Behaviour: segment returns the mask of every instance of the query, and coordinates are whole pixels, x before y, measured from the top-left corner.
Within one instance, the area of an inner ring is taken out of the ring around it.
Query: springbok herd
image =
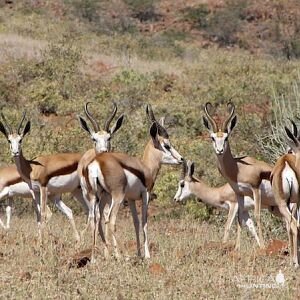
[[[141,159],[122,153],[110,152],[110,140],[122,125],[124,116],[120,116],[112,127],[111,124],[117,113],[117,107],[114,103],[113,111],[102,130],[89,110],[89,102],[85,105],[84,112],[91,125],[82,117],[78,117],[80,125],[90,136],[94,144],[93,148],[83,153],[60,153],[38,157],[33,160],[27,160],[22,154],[22,140],[30,130],[30,120],[23,126],[26,117],[24,112],[17,130],[12,129],[1,113],[0,130],[7,139],[15,164],[0,169],[0,199],[6,196],[10,199],[6,210],[6,223],[0,219],[0,224],[5,230],[10,228],[12,196],[32,197],[37,218],[39,238],[43,241],[44,228],[50,213],[47,204],[48,197],[52,200],[60,211],[69,219],[77,242],[88,228],[92,233],[93,241],[91,262],[95,261],[95,249],[98,233],[103,241],[105,257],[109,257],[112,249],[116,258],[120,257],[116,237],[116,220],[119,208],[123,201],[127,199],[132,215],[135,229],[137,245],[137,255],[141,257],[140,237],[140,224],[135,201],[141,199],[142,203],[141,221],[144,239],[144,258],[150,258],[147,230],[147,210],[152,189],[162,164],[182,164],[182,171],[174,201],[182,201],[191,195],[195,195],[207,204],[229,210],[224,234],[223,242],[227,241],[232,223],[238,212],[238,223],[236,249],[240,247],[241,224],[245,224],[258,243],[259,247],[264,247],[260,214],[261,208],[267,208],[271,213],[284,218],[288,232],[291,261],[298,268],[298,238],[299,216],[298,210],[299,198],[300,163],[300,134],[295,123],[291,120],[292,130],[285,128],[291,151],[279,158],[273,167],[266,163],[247,156],[234,158],[230,149],[229,137],[237,122],[234,103],[227,103],[228,115],[221,125],[211,115],[212,104],[208,102],[204,107],[203,121],[210,134],[220,173],[224,176],[228,183],[221,187],[213,188],[194,176],[194,163],[185,159],[175,150],[170,141],[168,133],[164,126],[164,117],[157,121],[150,105],[146,105],[146,113],[151,123],[150,130],[150,139],[145,148]],[[71,193],[82,205],[88,216],[86,226],[81,236],[77,231],[72,211],[61,199],[62,193]],[[258,230],[258,235],[248,211],[253,207]]]

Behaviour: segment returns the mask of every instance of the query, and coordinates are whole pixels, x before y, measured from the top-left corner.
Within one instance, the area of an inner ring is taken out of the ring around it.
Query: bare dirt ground
[[[148,262],[136,257],[134,232],[132,222],[128,212],[122,212],[118,221],[118,236],[123,258],[119,261],[113,259],[105,260],[103,256],[103,247],[99,241],[97,253],[97,261],[94,265],[89,264],[90,252],[90,239],[87,235],[82,245],[75,245],[71,229],[66,220],[59,213],[55,213],[49,223],[44,245],[40,247],[37,238],[34,216],[14,217],[11,231],[0,233],[0,268],[0,299],[23,299],[27,298],[38,299],[186,299],[296,299],[300,294],[298,272],[289,266],[289,258],[286,248],[286,242],[276,239],[266,241],[267,245],[265,250],[259,250],[251,237],[244,232],[241,252],[234,251],[234,234],[230,243],[224,245],[220,242],[223,232],[223,227],[218,228],[216,225],[189,219],[187,216],[180,219],[173,217],[171,211],[166,215],[157,209],[150,213],[149,224],[150,247],[152,257]],[[276,282],[276,276],[281,271],[286,279],[283,285]],[[76,218],[78,226],[82,230],[86,218],[82,215]]]

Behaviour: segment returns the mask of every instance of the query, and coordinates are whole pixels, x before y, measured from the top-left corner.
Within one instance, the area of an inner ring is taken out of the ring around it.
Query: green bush
[[[200,29],[204,29],[208,26],[209,20],[209,14],[211,13],[209,9],[207,4],[200,4],[199,6],[195,7],[189,7],[186,9],[184,11],[185,20],[193,22],[195,27]]]

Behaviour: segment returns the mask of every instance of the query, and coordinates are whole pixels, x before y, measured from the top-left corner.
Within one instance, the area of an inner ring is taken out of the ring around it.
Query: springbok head
[[[285,125],[285,130],[288,140],[289,148],[290,146],[288,153],[299,154],[300,154],[300,134],[298,131],[298,129],[294,121],[290,119],[289,119],[292,124],[292,131],[290,131]]]
[[[157,121],[152,110],[151,105],[148,104],[146,107],[146,113],[149,119],[152,124],[150,128],[150,133],[153,143],[155,149],[157,149],[158,153],[161,157],[160,161],[164,164],[179,164],[183,162],[183,157],[175,150],[170,141],[168,133],[164,126],[164,118],[161,118],[160,122]]]
[[[233,103],[229,102],[227,105],[229,113],[228,117],[224,121],[221,127],[218,127],[216,122],[210,114],[209,111],[212,106],[210,102],[205,103],[204,111],[206,116],[203,117],[204,126],[209,130],[210,136],[212,140],[214,149],[217,155],[222,155],[226,151],[228,144],[228,139],[232,131],[236,124],[237,120],[235,113],[235,107]]]
[[[16,131],[13,131],[12,129],[7,122],[3,114],[1,114],[2,120],[3,122],[0,121],[0,130],[4,135],[9,143],[12,156],[16,157],[20,155],[22,152],[22,147],[21,147],[24,136],[28,133],[29,133],[31,125],[30,121],[27,121],[22,131],[22,126],[25,119],[26,113],[24,112],[20,123]]]
[[[194,171],[194,163],[189,160],[183,162],[181,176],[180,174],[180,179],[178,185],[178,189],[174,197],[174,201],[177,202],[181,202],[192,195],[191,187],[190,187],[192,182],[194,181],[193,177]]]
[[[124,114],[121,115],[110,129],[110,125],[117,112],[117,106],[114,102],[113,106],[113,110],[110,116],[106,120],[104,125],[104,129],[100,129],[100,127],[88,109],[89,102],[85,104],[84,110],[87,117],[92,124],[93,130],[87,124],[87,123],[83,117],[79,116],[79,121],[82,129],[88,132],[94,144],[95,149],[97,153],[106,152],[110,151],[111,146],[110,141],[114,134],[121,126],[124,118]]]

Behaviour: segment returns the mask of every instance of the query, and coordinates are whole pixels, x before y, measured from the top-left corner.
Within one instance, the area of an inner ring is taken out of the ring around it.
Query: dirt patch
[[[24,273],[23,271],[20,275],[20,279],[23,281],[28,281],[32,279],[32,276],[30,272],[26,271]]]
[[[259,249],[258,252],[260,255],[273,256],[285,256],[289,254],[288,247],[288,243],[285,241],[280,240],[276,239],[271,239],[268,244],[265,248],[266,249]]]
[[[129,240],[125,242],[124,245],[125,250],[127,250],[129,252],[135,252],[137,248],[136,241],[134,240]]]
[[[219,249],[223,251],[228,251],[226,252],[233,250],[235,246],[233,242],[223,243],[224,242],[212,241],[208,241],[207,243],[206,241],[202,247],[201,246],[202,250],[208,250]]]
[[[153,274],[151,275],[157,275],[155,276],[161,275],[165,273],[166,273],[165,267],[164,269],[159,263],[152,263],[149,267],[149,273]]]

